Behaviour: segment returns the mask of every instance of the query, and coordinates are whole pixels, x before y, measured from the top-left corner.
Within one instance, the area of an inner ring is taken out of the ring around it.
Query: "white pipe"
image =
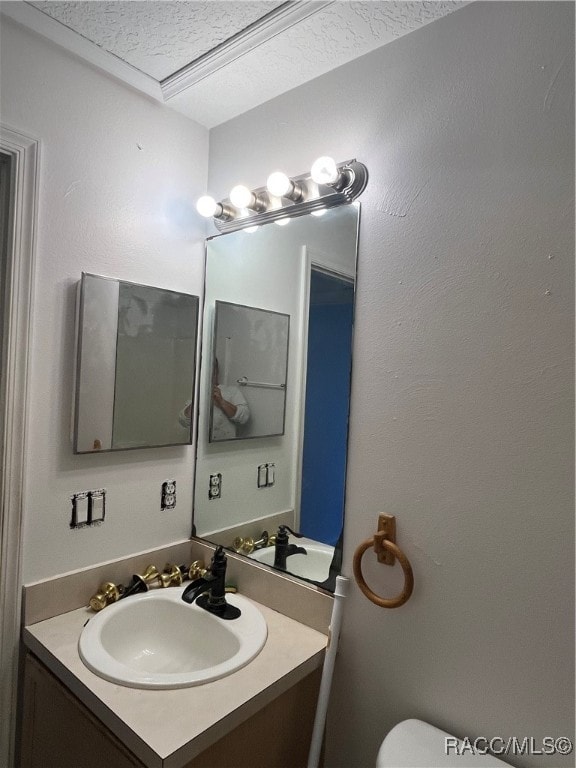
[[[318,768],[332,681],[342,619],[343,602],[348,593],[349,579],[341,576],[337,576],[334,594],[335,598],[330,623],[328,644],[325,656],[315,718],[312,735],[307,768]]]

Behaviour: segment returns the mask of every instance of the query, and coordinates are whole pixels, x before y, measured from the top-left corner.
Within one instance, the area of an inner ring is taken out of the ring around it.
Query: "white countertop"
[[[108,682],[89,671],[80,659],[77,648],[79,636],[86,621],[95,614],[88,608],[80,608],[25,627],[22,637],[26,646],[149,768],[179,768],[214,743],[268,703],[322,665],[327,636],[252,600],[264,616],[268,626],[268,638],[260,654],[245,667],[220,680],[189,688],[170,690],[146,690],[129,688]]]

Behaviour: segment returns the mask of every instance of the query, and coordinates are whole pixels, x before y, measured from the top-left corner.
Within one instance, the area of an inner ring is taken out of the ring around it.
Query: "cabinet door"
[[[143,768],[143,764],[133,755],[47,670],[29,653],[25,661],[23,718],[21,746],[21,768]]]
[[[274,700],[188,763],[184,768],[306,768],[322,671],[317,670]]]

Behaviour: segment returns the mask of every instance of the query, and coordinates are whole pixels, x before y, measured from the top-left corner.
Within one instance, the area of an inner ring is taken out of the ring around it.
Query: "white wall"
[[[24,579],[29,581],[185,538],[191,531],[193,448],[164,448],[74,457],[69,439],[74,361],[74,289],[82,270],[202,295],[204,224],[194,210],[195,199],[206,190],[208,132],[188,119],[136,93],[11,22],[2,19],[2,122],[41,141],[39,212],[25,508]],[[107,488],[107,515],[104,526],[70,531],[71,493],[99,487]],[[177,506],[173,512],[160,512],[160,483],[169,477],[177,480]]]
[[[409,604],[393,612],[375,607],[354,586],[347,607],[328,728],[327,766],[373,766],[380,739],[395,722],[415,715],[463,736],[574,736],[573,292],[574,204],[573,4],[551,2],[475,3],[211,131],[210,190],[223,196],[237,179],[259,187],[270,171],[282,166],[290,174],[302,173],[318,155],[327,153],[339,160],[356,157],[369,165],[370,179],[362,204],[346,516],[344,570],[350,574],[354,548],[375,530],[380,511],[397,515],[399,542],[412,561],[417,586]],[[366,558],[365,572],[374,589],[391,595],[399,586],[399,577]],[[519,766],[544,765],[542,756],[509,758]],[[573,765],[574,756],[546,758],[546,765]]]

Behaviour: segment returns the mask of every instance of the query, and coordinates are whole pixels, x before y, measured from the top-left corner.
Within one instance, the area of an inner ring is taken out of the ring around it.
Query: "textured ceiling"
[[[222,68],[171,99],[169,103],[178,110],[208,127],[213,127],[258,105],[442,17],[466,4],[462,2],[390,2],[386,0],[370,0],[366,2],[335,2],[247,53],[231,65]]]
[[[164,99],[168,105],[209,128],[226,121],[258,105],[444,16],[468,3],[449,0],[367,0],[338,0],[331,2],[276,2],[272,0],[209,0],[202,2],[187,0],[132,0],[65,2],[57,0],[36,0],[27,4],[56,20],[110,54],[160,82],[194,62],[200,65],[189,78],[181,81],[169,92],[163,84]],[[248,37],[243,48],[233,45],[231,55],[224,59],[219,52],[231,37],[242,38],[243,31],[271,12],[284,14],[285,8],[305,8],[307,16],[289,19],[284,28],[274,28],[269,37]],[[204,62],[211,62],[216,58],[215,66],[203,68]]]
[[[152,1],[148,0],[117,1],[86,0],[82,2],[61,2],[57,0],[39,0],[30,4],[129,64],[160,81],[206,53],[282,4],[283,0],[210,0],[202,2],[183,0]]]

